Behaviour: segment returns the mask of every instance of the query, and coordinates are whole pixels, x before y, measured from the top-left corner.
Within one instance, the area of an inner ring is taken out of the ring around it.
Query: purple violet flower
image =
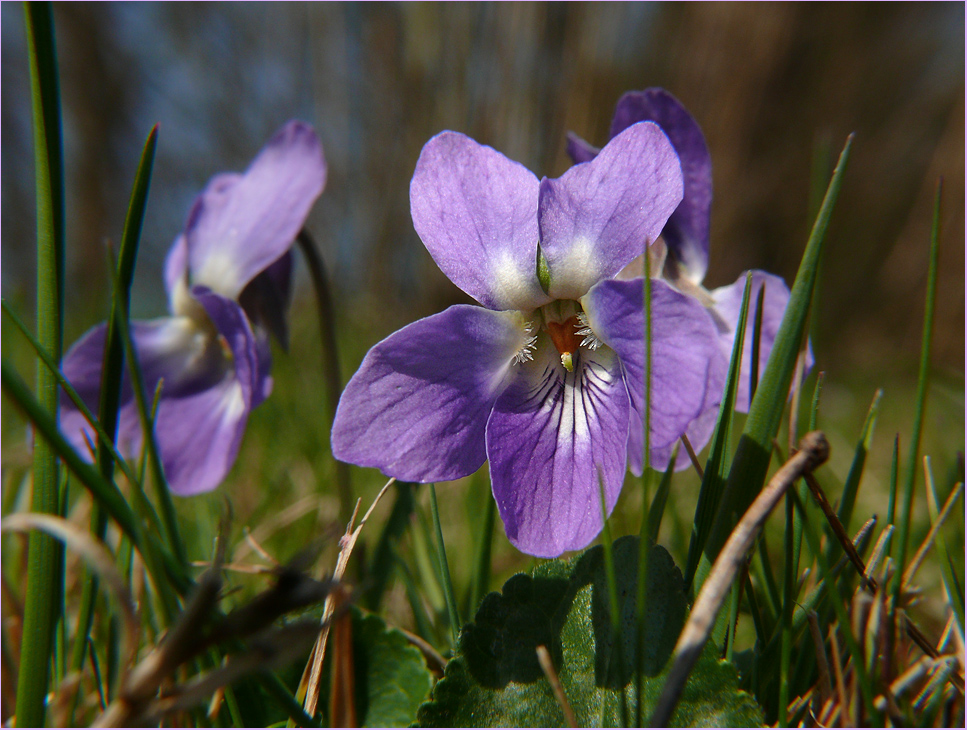
[[[708,266],[712,176],[710,155],[699,125],[675,97],[660,87],[625,93],[617,104],[610,131],[612,139],[634,123],[651,121],[659,125],[668,136],[681,162],[684,181],[683,200],[669,218],[661,234],[668,254],[656,272],[679,290],[694,297],[708,307],[719,329],[721,347],[726,357],[730,357],[739,317],[747,272],[743,272],[733,284],[708,291],[701,286]],[[753,270],[749,318],[747,324],[740,377],[736,397],[736,411],[747,412],[750,406],[750,384],[755,302],[760,290],[764,287],[758,373],[763,373],[790,296],[790,291],[782,278],[761,270]],[[567,152],[577,164],[592,160],[600,151],[572,133],[568,133]],[[691,425],[687,432],[696,450],[709,441],[716,417],[706,415],[705,419]],[[813,366],[812,351],[807,349],[806,372]],[[688,464],[683,453],[679,464]]]
[[[292,245],[325,184],[326,168],[321,145],[312,127],[302,122],[290,121],[271,138],[244,174],[217,174],[193,203],[186,223],[167,256],[164,275],[171,316],[130,324],[149,399],[163,380],[156,422],[156,435],[163,468],[171,491],[183,497],[212,490],[222,481],[236,459],[249,412],[269,395],[271,388],[268,330],[285,342],[284,310],[288,300]],[[68,352],[63,364],[63,372],[90,408],[97,409],[107,325],[101,324],[88,331]],[[144,440],[132,387],[126,375],[122,387],[117,441],[120,452],[130,457],[139,455]],[[81,454],[87,454],[95,434],[67,397],[62,398],[61,429]]]
[[[415,483],[451,480],[470,475],[489,460],[493,493],[509,540],[523,552],[546,558],[587,546],[603,528],[599,480],[603,480],[608,515],[618,498],[627,467],[641,474],[643,457],[644,326],[642,278],[626,281],[612,278],[655,240],[682,196],[682,170],[671,143],[656,124],[634,124],[613,139],[593,161],[573,167],[558,179],[539,179],[521,165],[459,133],[444,131],[424,145],[410,187],[411,213],[417,233],[444,274],[483,306],[459,305],[406,326],[373,347],[345,389],[337,410],[331,441],[335,457]],[[657,280],[653,287],[653,351],[650,437],[652,463],[658,466],[689,423],[719,406],[727,365],[719,347],[716,327],[704,306]]]

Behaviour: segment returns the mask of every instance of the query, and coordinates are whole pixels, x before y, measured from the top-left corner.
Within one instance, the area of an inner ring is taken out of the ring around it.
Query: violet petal
[[[156,434],[161,458],[171,491],[182,497],[210,491],[221,483],[235,462],[253,400],[253,393],[262,389],[267,373],[261,370],[255,337],[244,313],[236,303],[203,287],[194,287],[192,293],[207,312],[222,339],[231,351],[234,368],[224,371],[221,378],[209,387],[192,392],[163,394],[156,421]]]
[[[530,171],[491,148],[480,144],[460,133],[445,130],[427,142],[420,155],[410,186],[411,213],[415,229],[436,263],[454,284],[488,308],[526,310],[535,308],[550,301],[540,287],[536,273],[538,180]]]
[[[576,299],[582,296],[598,281],[615,275],[657,238],[669,216],[681,201],[682,179],[678,159],[668,139],[657,125],[645,122],[627,129],[606,145],[593,161],[570,168],[561,178],[541,180],[539,211],[540,243],[550,271],[550,295],[556,299]]]
[[[510,542],[525,553],[541,557],[555,557],[566,551],[585,548],[600,532],[603,524],[599,479],[603,479],[607,514],[611,513],[620,492],[626,469],[629,403],[618,360],[613,352],[580,350],[572,373],[564,370],[550,341],[544,338],[533,361],[520,365],[515,378],[496,402],[487,427],[487,455],[489,459],[493,493]]]
[[[235,299],[248,282],[282,255],[289,247],[302,227],[312,205],[323,190],[326,177],[326,167],[320,142],[310,126],[302,122],[292,121],[283,126],[269,141],[242,176],[235,178],[234,184],[226,184],[233,176],[220,176],[213,180],[197,200],[186,225],[185,234],[188,242],[189,262],[192,283],[206,286],[225,297]]]
[[[484,431],[488,417],[514,360],[526,340],[523,318],[516,312],[496,312],[470,305],[454,305],[443,312],[412,323],[375,345],[366,355],[360,367],[346,387],[339,402],[332,432],[333,455],[342,461],[381,469],[385,474],[407,481],[424,482],[451,480],[471,474],[485,462]]]
[[[652,280],[652,376],[650,441],[652,466],[658,470],[665,467],[673,445],[695,420],[718,408],[727,372],[727,361],[721,353],[717,329],[710,315],[698,301],[680,293],[660,280]],[[629,463],[635,474],[641,474],[643,458],[644,350],[643,279],[606,280],[594,287],[582,301],[593,331],[609,347],[616,351],[621,361],[633,408],[638,415],[633,421],[628,441]],[[693,443],[696,450],[702,449],[705,443]]]
[[[669,250],[684,267],[686,275],[695,283],[700,283],[704,277],[708,266],[710,217],[712,194],[712,179],[711,158],[702,132],[697,122],[673,95],[660,88],[650,88],[643,91],[625,93],[618,102],[612,124],[611,133],[614,137],[632,124],[643,121],[655,121],[668,136],[681,162],[684,181],[684,192],[682,202],[670,217],[662,233]]]
[[[591,161],[600,151],[600,149],[592,145],[572,132],[568,132],[566,136],[566,151],[575,164]]]
[[[753,279],[745,335],[741,369],[736,398],[736,410],[743,413],[748,412],[750,405],[752,346],[756,303],[759,291],[765,286],[762,314],[758,374],[760,378],[763,374],[790,297],[790,291],[781,277],[759,270],[752,270]],[[743,272],[733,284],[713,290],[711,294],[716,303],[713,310],[719,320],[720,346],[727,357],[731,357],[735,333],[740,313],[747,272]],[[807,350],[805,374],[809,372],[814,363],[811,346]]]

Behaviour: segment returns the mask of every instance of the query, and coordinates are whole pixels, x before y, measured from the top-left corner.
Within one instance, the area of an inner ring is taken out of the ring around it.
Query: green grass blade
[[[32,98],[37,216],[37,323],[39,340],[59,364],[62,349],[65,240],[65,210],[60,98],[52,7],[49,3],[26,3],[25,14]],[[16,708],[17,724],[22,727],[43,726],[55,629],[62,612],[63,575],[63,549],[58,541],[39,531],[32,531],[28,539],[27,580]],[[55,450],[42,436],[34,442],[31,511],[57,515],[60,501],[59,469]],[[37,381],[38,404],[46,416],[56,423],[59,397],[56,380],[44,364],[38,362]]]
[[[415,506],[413,491],[414,487],[411,483],[397,481],[395,485],[396,495],[392,509],[378,540],[370,566],[368,581],[371,585],[364,591],[363,602],[370,611],[377,611],[394,567],[394,561],[392,555],[392,545],[402,537],[409,525]]]
[[[964,615],[965,611],[963,590],[953,569],[948,548],[941,529],[938,528],[934,542],[938,562],[941,564],[943,580],[951,608],[957,621],[962,636],[964,632]],[[939,523],[942,502],[938,496],[933,477],[929,456],[924,456],[924,466],[928,510],[932,526]]]
[[[705,545],[696,574],[696,588],[701,585],[732,529],[734,516],[743,514],[763,485],[771,457],[772,443],[779,427],[805,331],[805,327],[826,232],[842,183],[853,140],[852,134],[844,146],[811,233],[792,289],[790,298],[765,369],[752,402],[744,430],[737,447],[716,519]]]
[[[887,519],[887,524],[895,525],[895,510],[898,485],[899,459],[899,434],[896,434],[894,441],[891,459],[891,466],[889,488],[889,495]]]
[[[438,566],[443,587],[451,630],[452,647],[457,647],[461,625],[458,613],[446,555],[435,489],[435,485],[430,482],[429,487],[431,512],[434,525],[438,547],[439,565]]]
[[[870,449],[882,394],[882,390],[878,388],[869,409],[854,453],[854,457],[844,485],[843,492],[837,514],[844,528],[848,529],[860,481],[864,470],[866,457]]]
[[[747,274],[726,383],[724,395],[710,443],[709,453],[697,503],[693,531],[686,562],[685,578],[686,592],[690,591],[693,578],[714,520],[725,484],[724,463],[727,438],[732,426],[735,401],[740,375],[752,281],[752,273]]]
[[[479,540],[474,560],[475,568],[468,597],[468,615],[474,615],[482,599],[486,594],[488,590],[491,572],[491,560],[494,528],[496,520],[496,502],[489,489],[484,496],[485,501],[484,512]]]
[[[655,495],[649,508],[645,533],[645,537],[650,545],[657,542],[663,517],[675,464],[677,460],[680,442],[673,447],[668,467],[662,477]]]
[[[918,458],[927,391],[930,352],[936,296],[942,188],[942,180],[939,180],[935,195],[929,255],[927,287],[914,421],[909,453],[904,473],[898,517],[898,536],[892,547],[896,550],[897,568],[892,585],[895,596],[899,593],[902,575],[906,568],[914,486],[918,464]]]

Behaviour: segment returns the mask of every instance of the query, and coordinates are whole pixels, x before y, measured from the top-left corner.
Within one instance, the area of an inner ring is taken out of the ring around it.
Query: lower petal
[[[756,302],[760,291],[764,288],[758,372],[760,378],[764,371],[790,297],[790,291],[781,277],[759,270],[752,270],[752,285],[735,409],[740,412],[748,412],[750,405],[752,349]],[[716,303],[713,308],[720,330],[720,345],[726,356],[730,358],[738,323],[747,272],[743,272],[734,284],[713,290],[711,294]],[[810,370],[814,362],[811,347],[808,347],[805,373]]]
[[[650,458],[653,468],[662,469],[667,465],[672,446],[694,423],[718,409],[727,371],[727,361],[721,352],[718,333],[712,318],[698,301],[676,291],[662,281],[652,280],[652,367],[650,415]],[[628,440],[629,460],[632,470],[639,475],[643,467],[644,347],[643,279],[630,280],[607,280],[596,285],[583,300],[592,329],[603,342],[617,352],[624,370],[633,409],[639,415],[633,421]],[[696,425],[694,434],[701,442],[692,442],[696,450],[701,449],[710,434]]]
[[[616,355],[604,349],[593,352],[581,349],[571,373],[562,367],[553,346],[546,340],[532,362],[522,365],[513,381],[497,400],[487,426],[487,448],[494,496],[509,540],[523,552],[540,557],[555,557],[566,551],[585,548],[600,532],[603,525],[599,480],[604,482],[606,509],[609,516],[619,496],[625,473],[630,404]]]
[[[450,480],[471,474],[485,462],[484,429],[495,400],[504,387],[515,356],[525,344],[527,336],[521,314],[514,312],[496,312],[469,305],[456,305],[442,312],[411,324],[372,347],[342,394],[332,429],[332,452],[337,459],[362,466],[375,467],[392,476],[408,481],[423,482]]]

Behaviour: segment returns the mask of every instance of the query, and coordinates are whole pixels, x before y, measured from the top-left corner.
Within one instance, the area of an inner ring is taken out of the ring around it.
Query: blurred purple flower
[[[617,104],[610,131],[612,139],[634,123],[653,120],[667,134],[681,161],[684,181],[683,200],[669,218],[661,234],[669,255],[657,272],[679,290],[696,298],[709,308],[719,329],[721,346],[726,357],[730,357],[739,317],[747,272],[743,272],[733,284],[709,291],[701,286],[708,266],[712,175],[710,154],[699,125],[674,96],[660,88],[651,88],[624,94]],[[758,373],[764,370],[790,296],[790,291],[781,277],[759,270],[753,270],[750,308],[735,409],[746,413],[750,405],[750,384],[755,302],[760,290],[764,287]],[[570,132],[566,149],[576,164],[594,159],[599,150]],[[687,433],[697,450],[706,443],[714,427],[714,416],[706,416],[704,420],[691,425]],[[814,363],[810,348],[807,352],[806,373]]]
[[[415,229],[442,272],[483,306],[458,305],[404,327],[373,347],[342,394],[333,429],[333,454],[341,460],[379,469],[404,481],[425,482],[456,479],[473,473],[489,458],[493,493],[510,541],[526,553],[547,558],[587,546],[603,528],[598,479],[603,480],[608,515],[616,503],[628,465],[640,475],[643,460],[644,320],[642,311],[643,279],[624,281],[612,278],[656,239],[683,194],[679,161],[665,134],[653,123],[635,124],[613,139],[591,163],[575,166],[559,179],[539,179],[521,165],[463,135],[446,130],[429,141],[420,155],[409,191]],[[651,438],[653,464],[661,461],[691,421],[719,405],[726,370],[713,320],[700,304],[663,283],[654,282]]]
[[[156,437],[165,474],[172,492],[183,497],[212,490],[222,481],[236,459],[249,412],[271,392],[269,330],[285,344],[284,311],[288,300],[291,266],[290,248],[325,183],[326,167],[320,142],[310,125],[291,120],[271,138],[244,174],[217,174],[193,203],[183,231],[178,235],[166,259],[164,275],[171,317],[131,322],[131,332],[150,400],[159,381],[163,381],[156,422]],[[66,353],[63,372],[90,408],[97,409],[107,325],[101,324],[89,331]],[[132,387],[126,375],[122,385],[117,441],[120,452],[129,457],[139,455],[144,440]],[[87,442],[95,436],[83,416],[66,397],[62,399],[61,424],[63,432],[81,453],[89,454]]]

